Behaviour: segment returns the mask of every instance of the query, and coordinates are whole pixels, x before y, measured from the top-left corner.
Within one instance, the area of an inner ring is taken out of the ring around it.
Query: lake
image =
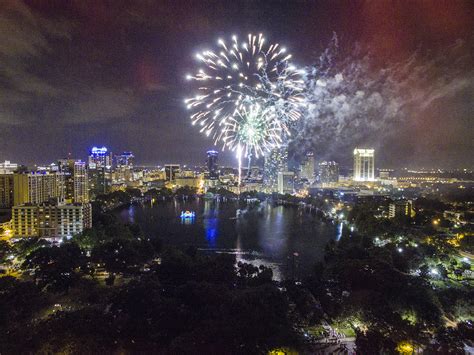
[[[259,206],[244,210],[237,216],[239,206],[237,201],[222,202],[199,198],[186,201],[178,199],[138,205],[132,205],[127,208],[115,211],[122,221],[128,223],[138,223],[147,236],[159,236],[165,244],[179,246],[196,246],[202,253],[224,253],[235,254],[238,261],[242,261],[257,265],[264,265],[272,268],[275,280],[306,274],[316,262],[323,259],[325,245],[332,239],[337,240],[340,236],[341,226],[322,221],[308,212],[293,206],[273,206],[265,201]],[[180,218],[182,211],[195,211],[195,218]]]

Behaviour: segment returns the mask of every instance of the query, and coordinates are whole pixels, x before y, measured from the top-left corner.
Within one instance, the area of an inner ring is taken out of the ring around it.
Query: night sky
[[[390,135],[372,134],[364,125],[356,127],[364,133],[351,140],[351,135],[330,137],[336,142],[345,140],[337,149],[313,139],[314,150],[322,157],[350,165],[351,151],[355,144],[376,146],[378,167],[474,167],[474,1],[313,1],[154,1],[46,0],[24,1],[2,0],[0,4],[0,162],[6,159],[26,164],[51,162],[68,154],[83,159],[92,145],[105,145],[115,152],[132,150],[140,164],[185,163],[203,163],[206,149],[213,147],[212,140],[203,136],[190,123],[182,100],[192,94],[184,75],[195,69],[194,53],[214,44],[218,37],[233,34],[264,33],[269,40],[283,43],[292,51],[295,65],[308,66],[315,63],[336,33],[341,63],[370,52],[371,71],[377,72],[396,64],[411,63],[409,68],[400,79],[411,84],[404,94],[418,99],[407,104],[401,119],[389,127]],[[221,161],[236,164],[230,154],[224,154]]]

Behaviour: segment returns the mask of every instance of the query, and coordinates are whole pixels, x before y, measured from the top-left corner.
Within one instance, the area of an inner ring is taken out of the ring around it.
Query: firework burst
[[[215,142],[232,151],[240,151],[246,156],[258,156],[281,143],[285,135],[289,135],[291,124],[300,118],[304,100],[304,82],[302,78],[302,72],[289,62],[291,55],[287,53],[286,49],[278,44],[267,44],[263,36],[249,34],[245,42],[240,41],[234,35],[229,43],[219,38],[217,50],[206,50],[197,54],[196,58],[201,65],[196,74],[186,76],[197,84],[197,95],[184,101],[191,112],[192,125],[199,125],[201,132],[214,138]]]

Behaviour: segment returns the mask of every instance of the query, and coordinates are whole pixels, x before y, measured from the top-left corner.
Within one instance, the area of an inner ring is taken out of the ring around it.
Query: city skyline
[[[2,4],[0,15],[3,42],[0,59],[7,75],[1,88],[2,95],[0,159],[29,164],[53,161],[61,156],[83,157],[84,147],[107,145],[114,152],[130,150],[136,154],[138,163],[144,165],[177,161],[189,164],[202,163],[202,152],[213,148],[211,140],[198,134],[191,126],[182,99],[189,95],[184,76],[192,68],[193,54],[226,33],[264,32],[270,40],[285,43],[291,50],[300,66],[311,66],[331,44],[333,36],[337,35],[337,53],[347,61],[335,58],[334,68],[344,68],[351,59],[362,71],[357,74],[376,82],[371,95],[364,102],[371,110],[361,110],[356,101],[347,102],[355,111],[341,118],[341,130],[322,120],[310,120],[303,142],[296,140],[295,145],[314,150],[317,157],[351,165],[350,152],[355,146],[371,146],[379,152],[378,167],[422,167],[471,168],[473,163],[472,108],[471,98],[473,94],[472,49],[474,34],[471,26],[474,10],[473,3],[458,1],[436,6],[432,3],[379,5],[375,3],[354,2],[350,7],[336,1],[330,8],[323,2],[300,3],[294,6],[281,3],[265,6],[260,4],[246,5],[244,14],[240,3],[212,6],[204,2],[182,10],[178,4],[147,3],[131,8],[123,2],[110,6],[103,3],[89,2],[56,5],[47,2],[9,1]],[[233,164],[234,154],[221,152],[220,161],[227,165]],[[379,106],[385,107],[401,109],[400,113],[394,116]],[[398,92],[409,82],[408,98]],[[360,57],[371,59],[368,71],[361,61]],[[394,77],[378,77],[383,69]],[[390,14],[391,21],[383,21]],[[399,68],[410,68],[403,73]]]

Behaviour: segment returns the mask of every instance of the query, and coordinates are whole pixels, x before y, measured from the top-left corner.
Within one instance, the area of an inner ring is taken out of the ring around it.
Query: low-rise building
[[[414,217],[415,213],[414,209],[413,208],[413,204],[411,200],[399,200],[393,202],[389,204],[389,215],[388,213],[389,218],[393,218],[401,216]]]
[[[71,237],[82,232],[83,230],[92,226],[92,219],[91,206],[88,202],[84,204],[49,204],[31,205],[27,204],[13,207],[12,212],[12,228],[14,237],[39,237],[46,238],[57,237],[61,238],[66,237]]]

